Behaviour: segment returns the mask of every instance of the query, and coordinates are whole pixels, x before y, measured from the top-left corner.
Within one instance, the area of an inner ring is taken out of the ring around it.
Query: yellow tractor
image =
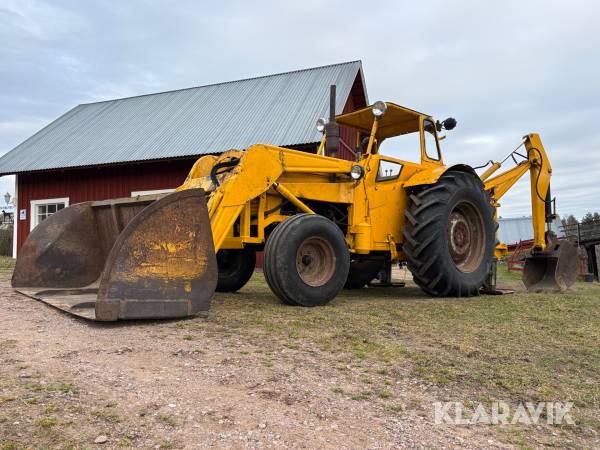
[[[441,133],[457,125],[452,117],[441,122],[425,114],[392,103],[376,102],[371,106],[335,117],[335,89],[332,85],[330,117],[316,123],[324,135],[316,154],[262,144],[199,158],[183,184],[173,194],[81,203],[61,210],[34,228],[20,251],[11,283],[18,291],[76,315],[102,321],[125,319],[184,317],[208,311],[214,291],[235,292],[244,286],[254,271],[256,251],[264,251],[264,276],[273,293],[285,304],[305,306],[325,305],[345,287],[359,289],[377,278],[389,283],[392,264],[406,263],[416,282],[428,295],[458,297],[495,291],[495,263],[503,247],[496,241],[498,201],[523,174],[530,171],[534,248],[526,263],[524,282],[529,289],[562,291],[574,283],[578,267],[578,249],[568,242],[559,243],[545,228],[552,218],[550,188],[551,164],[537,133],[523,138],[524,151],[514,150],[503,162],[512,157],[516,166],[495,176],[502,163],[493,163],[480,177],[470,165],[445,166],[440,147]],[[420,143],[420,161],[413,162],[380,154],[378,149],[387,138],[414,133]],[[355,130],[356,161],[334,158],[340,146],[340,125]]]

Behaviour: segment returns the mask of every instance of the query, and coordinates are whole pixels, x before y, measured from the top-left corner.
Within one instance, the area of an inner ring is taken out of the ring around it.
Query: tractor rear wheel
[[[245,248],[240,250],[220,250],[217,254],[218,276],[216,291],[221,292],[235,292],[242,288],[249,280],[253,274],[256,263],[256,254],[254,250],[249,248]]]
[[[333,222],[323,216],[310,214],[298,214],[284,221],[273,230],[265,246],[265,257],[264,269],[265,278],[273,293],[285,303],[294,305],[312,307],[326,304],[338,294],[347,279],[350,261],[349,250],[343,233]]]
[[[440,178],[436,184],[410,193],[411,204],[405,212],[405,227],[403,232],[405,239],[403,250],[407,257],[408,265],[415,281],[426,293],[436,296],[473,296],[478,295],[493,262],[495,241],[496,224],[493,217],[493,210],[488,193],[484,190],[481,180],[473,174],[462,172],[448,172]]]

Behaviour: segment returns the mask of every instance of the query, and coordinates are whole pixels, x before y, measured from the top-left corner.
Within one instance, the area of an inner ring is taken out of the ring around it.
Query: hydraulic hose
[[[211,170],[210,175],[211,180],[216,187],[221,186],[217,178],[218,172],[221,169],[226,168],[230,168],[234,167],[239,164],[241,158],[233,157],[227,161],[220,162],[214,165]]]

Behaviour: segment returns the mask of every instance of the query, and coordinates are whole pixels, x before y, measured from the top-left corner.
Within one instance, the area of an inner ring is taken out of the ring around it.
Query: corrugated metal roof
[[[362,76],[361,61],[349,62],[248,79],[146,95],[79,105],[53,122],[0,158],[0,175],[11,173],[188,156],[219,152],[233,148],[244,149],[255,143],[266,143],[284,146],[320,141],[320,135],[315,128],[316,119],[328,114],[329,85],[337,84],[337,112],[341,112],[358,72]]]

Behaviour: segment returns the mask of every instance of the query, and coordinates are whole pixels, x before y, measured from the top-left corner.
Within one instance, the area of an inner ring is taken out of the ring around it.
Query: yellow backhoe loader
[[[81,203],[61,210],[36,227],[21,248],[11,283],[18,291],[76,315],[102,321],[128,319],[184,317],[208,311],[214,290],[232,292],[241,289],[253,273],[256,252],[264,250],[264,276],[271,290],[284,303],[309,307],[326,304],[343,288],[361,288],[378,277],[389,282],[392,264],[406,263],[418,285],[430,296],[472,296],[495,290],[495,260],[503,247],[496,242],[498,201],[523,174],[530,172],[532,210],[535,246],[523,272],[525,285],[531,290],[564,290],[575,281],[578,264],[577,248],[567,242],[558,243],[545,227],[550,221],[550,162],[537,133],[523,138],[524,151],[516,150],[509,155],[517,165],[496,176],[503,163],[493,163],[480,177],[470,165],[445,166],[440,149],[441,132],[457,125],[452,117],[440,122],[425,114],[392,103],[376,102],[371,106],[335,117],[335,89],[332,85],[330,118],[316,122],[324,136],[316,154],[262,144],[199,158],[175,194]],[[420,161],[413,162],[380,154],[378,149],[387,138],[414,133],[420,143]],[[354,129],[356,137],[356,161],[338,160],[340,125]]]

